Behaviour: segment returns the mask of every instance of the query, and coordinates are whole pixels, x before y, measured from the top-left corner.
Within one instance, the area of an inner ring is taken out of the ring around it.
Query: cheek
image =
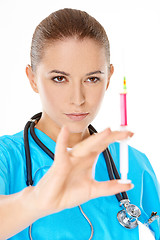
[[[39,88],[39,92],[41,100],[43,107],[48,108],[59,108],[59,106],[61,106],[64,101],[63,97],[64,95],[59,92],[57,88],[55,89],[52,84],[48,84],[42,83],[40,87]]]
[[[98,87],[100,88],[93,89],[92,88],[88,94],[89,98],[90,105],[91,103],[92,105],[92,106],[96,108],[97,106],[97,109],[100,105],[104,97],[105,91],[105,86],[101,85],[101,86]]]

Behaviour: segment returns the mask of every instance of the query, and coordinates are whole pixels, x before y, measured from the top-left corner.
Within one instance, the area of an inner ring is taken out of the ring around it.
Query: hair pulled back
[[[36,28],[32,38],[31,51],[30,53],[32,70],[35,71],[38,64],[42,59],[45,49],[48,45],[53,43],[58,40],[64,40],[67,38],[71,38],[73,37],[79,40],[84,40],[82,39],[89,38],[95,40],[98,44],[104,48],[106,52],[107,62],[108,66],[110,66],[110,48],[108,38],[106,33],[104,29],[100,23],[94,18],[84,11],[73,9],[66,8],[58,10],[52,13],[47,17],[43,20],[40,23]]]

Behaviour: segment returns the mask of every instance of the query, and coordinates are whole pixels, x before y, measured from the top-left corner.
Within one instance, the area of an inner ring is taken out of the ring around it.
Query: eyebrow
[[[52,71],[48,72],[48,74],[53,73],[61,74],[66,76],[70,76],[70,74],[63,71],[57,70],[50,70]],[[95,74],[103,74],[105,73],[99,70],[91,72],[90,72],[85,75],[85,76],[89,76]]]
[[[105,73],[99,70],[96,71],[87,73],[86,76],[92,75],[95,74],[103,74]]]

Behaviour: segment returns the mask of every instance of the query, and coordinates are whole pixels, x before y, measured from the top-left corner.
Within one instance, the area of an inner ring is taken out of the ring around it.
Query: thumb
[[[119,180],[115,180],[116,179],[107,181],[101,182],[99,182],[95,180],[93,180],[92,190],[91,194],[92,192],[92,198],[95,198],[103,196],[107,196],[114,195],[121,192],[127,191],[133,188],[134,186],[134,185],[130,183],[124,184],[120,183]]]

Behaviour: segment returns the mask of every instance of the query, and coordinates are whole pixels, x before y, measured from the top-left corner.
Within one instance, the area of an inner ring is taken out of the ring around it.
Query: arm
[[[30,225],[32,223],[39,218],[39,217],[36,211],[36,207],[34,204],[34,199],[32,198],[33,188],[34,187],[28,187],[21,191],[21,192],[9,195],[0,195],[0,239],[3,240],[7,239],[13,235],[19,232]]]
[[[121,184],[116,180],[105,182],[97,182],[92,177],[92,168],[97,157],[110,143],[116,140],[121,140],[133,135],[131,132],[113,132],[107,129],[100,133],[91,136],[73,147],[71,151],[67,151],[69,131],[64,127],[59,134],[56,147],[55,160],[53,164],[46,174],[41,179],[35,187],[28,187],[18,193],[6,196],[2,195],[0,197],[0,239],[6,239],[16,234],[40,218],[60,211],[64,209],[74,207],[91,199],[103,196],[111,195],[128,190],[132,188],[132,184]]]

